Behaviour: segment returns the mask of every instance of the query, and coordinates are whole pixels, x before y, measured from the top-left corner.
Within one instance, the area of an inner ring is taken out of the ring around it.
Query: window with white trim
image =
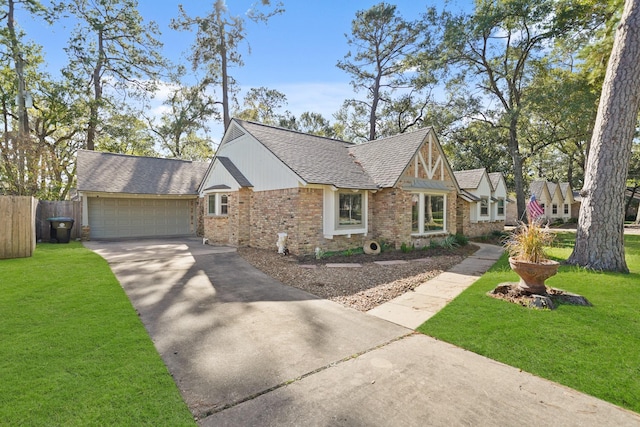
[[[504,216],[505,214],[505,200],[503,199],[498,199],[497,204],[497,215],[500,216]]]
[[[362,227],[363,214],[362,210],[363,206],[363,197],[361,193],[350,193],[338,192],[338,227],[341,228]]]
[[[367,227],[368,192],[365,190],[338,190],[334,188],[325,188],[323,198],[323,233],[326,239],[336,235],[367,234],[368,230]]]
[[[564,204],[564,213],[565,215],[569,215],[569,204]]]
[[[480,216],[489,216],[489,203],[488,198],[484,197],[480,199]]]
[[[412,193],[412,234],[427,234],[440,233],[446,231],[446,195],[442,194]]]
[[[207,207],[208,205],[207,214],[210,216],[224,216],[228,215],[228,195],[223,193],[212,193],[207,195]]]
[[[556,215],[558,212],[558,205],[556,204],[552,204],[552,214]]]

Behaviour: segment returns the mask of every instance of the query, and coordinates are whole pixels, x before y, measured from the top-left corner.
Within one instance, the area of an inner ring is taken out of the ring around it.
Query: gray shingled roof
[[[357,163],[361,164],[377,185],[382,188],[389,188],[395,186],[398,180],[423,143],[431,128],[423,128],[419,130],[356,145],[349,146],[349,152],[355,159]]]
[[[84,150],[79,150],[77,160],[77,169],[78,191],[138,194],[177,195],[195,195],[208,167],[208,163],[192,161],[133,156]]]
[[[539,200],[546,185],[546,181],[540,180],[536,180],[538,181],[533,181],[530,185],[530,193],[535,195],[538,200]]]
[[[252,135],[303,180],[311,184],[318,184],[333,185],[339,188],[362,189],[377,189],[376,183],[355,160],[353,157],[349,156],[348,148],[354,144],[284,129],[241,120],[233,119],[244,129]]]
[[[241,187],[253,187],[249,180],[244,176],[230,159],[226,157],[216,157],[220,162],[227,170]]]
[[[562,182],[560,183],[559,184],[560,188],[563,198],[568,198],[568,194],[571,192],[572,195],[572,190],[570,184],[567,182]]]
[[[482,177],[485,172],[485,168],[480,168],[482,169],[478,169],[459,171],[455,171],[454,174],[460,188],[463,189],[477,189],[480,183]]]
[[[488,173],[489,179],[491,183],[493,190],[496,190],[498,185],[500,181],[503,176],[501,172],[491,172],[493,173]]]

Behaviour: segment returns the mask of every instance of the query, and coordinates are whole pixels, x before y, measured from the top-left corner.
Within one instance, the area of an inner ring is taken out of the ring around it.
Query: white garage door
[[[90,197],[88,202],[90,233],[91,238],[114,238],[137,237],[169,236],[186,235],[194,234],[191,205],[192,201],[184,199],[104,198],[98,198]]]

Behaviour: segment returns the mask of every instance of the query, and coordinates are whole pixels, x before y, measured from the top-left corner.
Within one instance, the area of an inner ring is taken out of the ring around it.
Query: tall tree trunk
[[[96,133],[99,119],[99,106],[102,100],[102,92],[101,77],[105,54],[104,49],[103,34],[102,30],[98,30],[98,60],[94,69],[92,78],[94,93],[94,99],[90,106],[90,111],[89,122],[87,132],[87,150],[94,150]]]
[[[640,102],[640,0],[627,0],[620,23],[615,36],[613,48],[607,69],[587,163],[585,182],[581,193],[582,197],[575,248],[567,263],[597,270],[628,272],[624,251],[624,195],[629,162]]]
[[[374,85],[372,96],[372,101],[369,120],[369,140],[372,141],[376,139],[376,129],[377,113],[377,109],[380,97],[380,89],[381,75],[378,66],[378,73]]]
[[[230,123],[229,100],[228,91],[229,93],[229,84],[226,41],[226,34],[224,30],[224,23],[220,23],[221,28],[220,31],[220,49],[221,61],[222,83],[222,96],[223,112],[224,132],[228,129]]]
[[[11,53],[11,57],[14,62],[14,67],[17,83],[18,132],[14,132],[14,137],[18,141],[14,141],[15,160],[17,163],[17,179],[16,181],[17,195],[27,195],[27,160],[29,140],[29,126],[25,100],[26,90],[26,86],[24,76],[24,62],[15,30],[15,22],[14,18],[15,4],[15,0],[9,0],[8,4],[9,8],[7,16],[7,27],[9,34]]]
[[[519,145],[517,137],[517,127],[518,117],[511,112],[512,116],[510,120],[509,142],[508,146],[514,169],[514,180],[516,195],[517,214],[519,220],[524,218],[524,216],[526,209],[526,202],[523,173],[523,163],[521,154],[519,150]]]

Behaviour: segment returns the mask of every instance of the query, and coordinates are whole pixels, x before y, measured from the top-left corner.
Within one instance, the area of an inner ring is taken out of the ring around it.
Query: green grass
[[[105,261],[76,242],[65,244],[39,244],[32,258],[0,260],[0,425],[196,425],[179,392],[131,304]]]
[[[623,274],[594,272],[570,266],[561,266],[558,274],[546,281],[547,285],[583,295],[592,303],[593,307],[562,305],[553,311],[529,309],[487,296],[486,293],[502,282],[517,281],[517,275],[510,270],[506,255],[487,273],[435,316],[418,328],[420,332],[586,393],[640,413],[640,236],[626,236],[626,258],[631,274]],[[557,244],[548,252],[555,260],[564,260],[570,255],[575,237],[573,233],[561,233]]]

